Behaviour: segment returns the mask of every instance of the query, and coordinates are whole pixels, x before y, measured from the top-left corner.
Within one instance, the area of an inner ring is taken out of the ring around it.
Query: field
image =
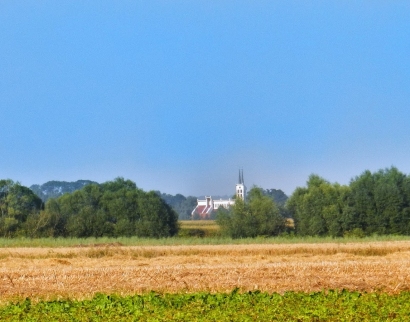
[[[33,300],[44,299],[69,298],[79,299],[90,298],[100,291],[107,294],[115,293],[120,295],[145,293],[151,291],[174,293],[211,292],[230,292],[237,287],[242,292],[256,290],[283,293],[287,291],[298,291],[309,292],[330,289],[345,289],[364,292],[379,291],[390,293],[396,293],[410,289],[409,267],[410,261],[410,241],[388,241],[386,242],[342,243],[223,245],[135,246],[121,246],[117,244],[98,244],[82,247],[0,248],[0,291],[2,302],[29,297]]]
[[[345,321],[366,320],[404,320],[410,309],[410,241],[408,237],[384,237],[335,239],[325,238],[301,238],[289,237],[234,240],[218,235],[218,225],[211,221],[189,221],[181,223],[183,234],[176,238],[155,240],[133,238],[103,239],[0,239],[0,320],[64,320],[87,321],[91,320],[164,321],[171,319],[181,321],[234,321],[271,320],[273,316],[279,320],[302,321],[339,321],[342,313]]]

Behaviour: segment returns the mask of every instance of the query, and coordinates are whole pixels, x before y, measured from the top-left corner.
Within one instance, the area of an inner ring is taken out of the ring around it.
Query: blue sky
[[[373,171],[394,165],[405,173],[410,173],[410,5],[408,1],[69,1],[5,1],[0,2],[0,178],[10,178],[27,186],[54,180],[70,181],[88,179],[103,182],[121,176],[135,181],[142,189],[189,195],[233,194],[239,167],[243,168],[246,185],[280,189],[290,195],[297,186],[303,186],[311,173],[319,174],[329,181],[345,184],[368,168]]]

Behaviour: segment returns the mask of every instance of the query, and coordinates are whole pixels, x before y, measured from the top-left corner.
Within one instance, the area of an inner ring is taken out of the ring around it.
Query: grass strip
[[[92,238],[24,238],[0,238],[0,248],[23,247],[64,247],[85,246],[104,245],[131,246],[167,246],[190,245],[242,245],[265,244],[289,244],[312,243],[362,243],[380,241],[410,241],[410,236],[400,236],[392,235],[378,236],[376,235],[362,238],[352,237],[341,238],[323,237],[306,237],[290,236],[268,237],[262,237],[238,239],[234,239],[226,237],[177,237],[157,239],[151,238],[127,237],[109,238],[111,237]]]

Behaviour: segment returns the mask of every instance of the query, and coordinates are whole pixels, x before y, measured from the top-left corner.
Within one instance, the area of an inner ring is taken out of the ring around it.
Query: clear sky
[[[218,0],[150,1],[38,1],[1,0],[0,5],[0,179],[9,178],[28,186],[54,180],[72,181],[86,179],[102,182],[121,176],[133,180],[143,189],[188,195],[233,194],[239,168],[243,167],[245,184],[280,189],[290,195],[297,186],[304,186],[309,174],[316,173],[330,181],[345,184],[367,169],[374,171],[394,165],[406,174],[410,173],[410,1],[223,1]]]

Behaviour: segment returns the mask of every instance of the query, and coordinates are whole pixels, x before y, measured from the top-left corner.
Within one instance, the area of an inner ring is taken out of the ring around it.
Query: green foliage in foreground
[[[405,321],[409,319],[410,305],[410,292],[406,292],[396,295],[390,295],[383,293],[363,293],[344,291],[335,291],[311,293],[302,293],[288,292],[283,295],[257,292],[240,293],[235,290],[229,294],[211,294],[207,293],[185,294],[159,294],[152,292],[148,294],[122,297],[114,295],[110,296],[99,294],[91,300],[78,301],[70,300],[43,302],[33,304],[28,300],[0,308],[1,321],[174,321],[346,321]]]

